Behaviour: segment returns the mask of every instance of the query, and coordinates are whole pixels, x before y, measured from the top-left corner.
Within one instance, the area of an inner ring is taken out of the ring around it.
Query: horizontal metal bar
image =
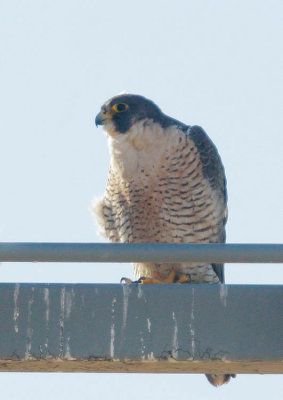
[[[245,263],[283,263],[283,244],[182,244],[148,243],[114,244],[98,243],[0,243],[0,261],[5,262],[186,262]]]
[[[257,373],[283,373],[283,362],[282,333],[283,329],[282,308],[283,287],[274,285],[181,285],[55,284],[0,284],[0,339],[0,371],[25,371],[154,372]]]

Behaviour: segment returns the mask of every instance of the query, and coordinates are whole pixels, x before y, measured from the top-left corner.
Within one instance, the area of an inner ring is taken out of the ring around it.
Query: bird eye
[[[116,112],[118,113],[123,112],[127,110],[129,106],[127,104],[123,103],[117,103],[113,105],[112,109]]]

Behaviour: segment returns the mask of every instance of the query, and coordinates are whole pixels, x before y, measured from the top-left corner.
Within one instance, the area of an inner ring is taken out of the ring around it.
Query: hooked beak
[[[111,117],[111,115],[108,115],[110,114],[104,111],[100,111],[102,112],[98,113],[95,119],[95,124],[97,128],[99,124],[100,125],[104,125],[106,121],[110,119]]]

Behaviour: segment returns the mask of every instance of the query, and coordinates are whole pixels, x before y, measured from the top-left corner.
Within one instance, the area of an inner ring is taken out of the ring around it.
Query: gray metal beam
[[[188,372],[283,373],[283,354],[282,339],[283,325],[282,310],[283,286],[203,285],[179,285],[57,284],[0,284],[0,371],[58,371],[153,372]]]
[[[237,263],[283,263],[283,244],[176,244],[154,243],[108,244],[104,243],[0,243],[0,261],[5,262],[31,262],[35,261],[48,262],[189,262],[193,261],[222,263],[220,262]]]

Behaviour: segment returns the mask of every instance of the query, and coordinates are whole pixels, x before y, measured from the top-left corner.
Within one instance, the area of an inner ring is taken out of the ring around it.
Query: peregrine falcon
[[[104,197],[93,205],[92,210],[103,234],[112,242],[123,243],[153,242],[158,243],[216,243],[225,241],[225,225],[227,217],[227,202],[225,173],[220,157],[215,146],[201,127],[187,125],[164,114],[157,105],[143,96],[130,94],[121,94],[110,99],[102,107],[95,120],[96,125],[103,125],[108,137],[110,156],[110,163],[107,186]],[[134,263],[134,273],[140,283],[224,283],[223,265],[197,262],[171,264],[153,263]],[[209,382],[216,386],[227,383],[232,375],[216,375],[207,375]]]

